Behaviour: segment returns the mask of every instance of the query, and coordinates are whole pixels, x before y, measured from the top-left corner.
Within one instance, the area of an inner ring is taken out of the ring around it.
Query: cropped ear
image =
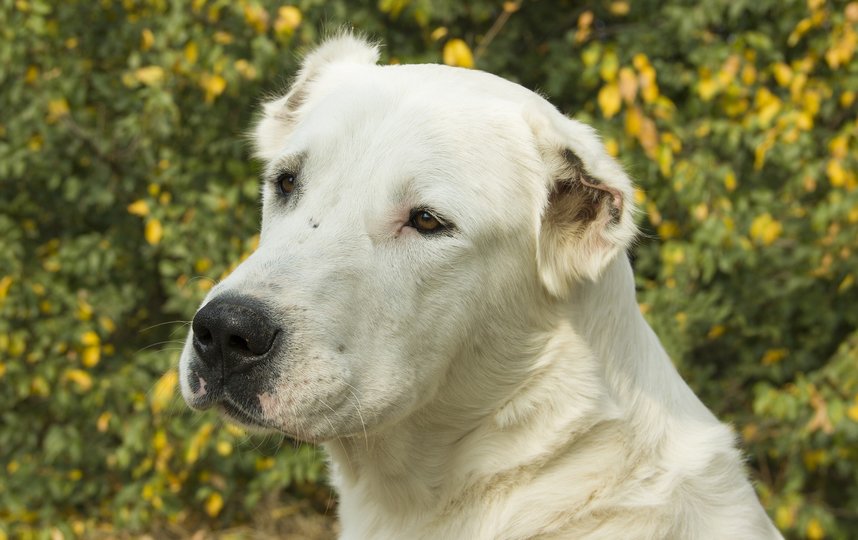
[[[547,195],[540,222],[537,251],[537,268],[543,285],[555,297],[565,297],[573,283],[586,279],[595,280],[618,253],[626,250],[637,234],[633,219],[633,185],[618,163],[608,155],[594,130],[588,126],[567,118],[554,109],[545,107],[539,112],[531,111],[530,122],[545,165],[547,188]]]
[[[291,131],[299,115],[302,106],[306,104],[311,94],[313,84],[324,70],[332,64],[341,63],[376,64],[379,58],[379,45],[346,30],[343,30],[328,38],[304,57],[300,68],[287,94],[263,104],[263,115],[253,134],[254,143],[257,157],[268,160],[276,156],[284,139]]]

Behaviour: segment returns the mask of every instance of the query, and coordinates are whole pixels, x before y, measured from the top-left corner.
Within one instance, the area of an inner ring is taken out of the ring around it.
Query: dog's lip
[[[227,395],[217,402],[217,404],[224,414],[244,424],[248,425],[269,428],[273,427],[269,425],[269,423],[249,412],[236,403]]]

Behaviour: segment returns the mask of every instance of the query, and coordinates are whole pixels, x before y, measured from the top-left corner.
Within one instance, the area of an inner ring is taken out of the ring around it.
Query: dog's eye
[[[296,189],[296,177],[294,173],[288,172],[283,172],[276,177],[276,186],[281,195],[288,197]]]
[[[413,210],[409,219],[408,225],[415,229],[419,232],[424,234],[440,232],[448,228],[447,226],[437,217],[427,210],[423,209],[416,209],[418,210]]]

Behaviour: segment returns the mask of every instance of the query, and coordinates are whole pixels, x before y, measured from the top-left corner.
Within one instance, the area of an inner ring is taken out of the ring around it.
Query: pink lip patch
[[[205,380],[200,376],[198,376],[199,380],[199,389],[193,393],[193,396],[197,398],[204,396],[207,393],[206,388],[207,384]]]

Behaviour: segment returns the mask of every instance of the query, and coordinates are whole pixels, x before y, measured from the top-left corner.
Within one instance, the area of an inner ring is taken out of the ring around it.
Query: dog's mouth
[[[216,404],[220,413],[228,420],[247,428],[272,432],[276,432],[284,437],[284,441],[296,447],[305,442],[291,434],[284,431],[280,428],[252,413],[248,411],[234,401],[228,395]]]
[[[223,400],[218,403],[219,409],[227,418],[241,424],[251,427],[268,428],[273,428],[268,423],[255,415],[247,411],[233,401],[226,395]]]

